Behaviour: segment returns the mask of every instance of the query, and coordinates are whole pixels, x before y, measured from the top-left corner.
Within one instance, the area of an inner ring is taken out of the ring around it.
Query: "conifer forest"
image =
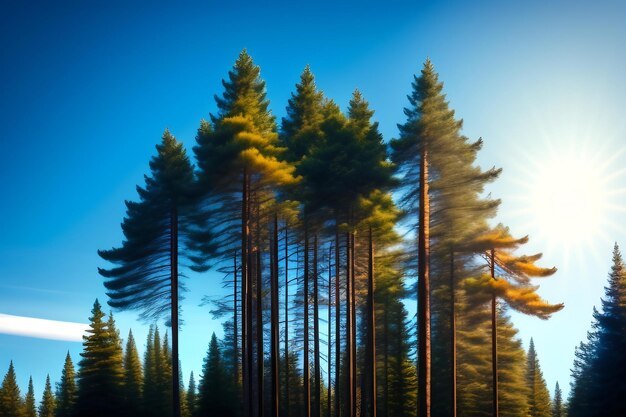
[[[3,127],[0,179],[0,417],[626,417],[626,175],[625,72],[626,4],[609,0],[571,2],[410,2],[395,0],[379,5],[355,2],[192,2],[176,5],[60,1],[53,4],[0,4],[0,123]]]
[[[408,417],[413,416],[503,417],[624,416],[626,392],[626,266],[616,243],[605,294],[586,339],[577,349],[569,398],[564,398],[557,383],[554,396],[550,395],[534,343],[525,352],[509,313],[515,311],[547,321],[564,305],[538,296],[539,279],[549,279],[557,270],[542,263],[541,255],[524,251],[529,237],[497,222],[500,201],[484,194],[485,185],[498,180],[500,168],[480,169],[475,161],[484,141],[463,136],[462,123],[451,107],[433,63],[427,59],[407,88],[408,96],[397,138],[385,141],[366,98],[356,89],[345,111],[318,88],[311,67],[305,67],[286,107],[286,116],[279,121],[272,115],[260,69],[244,49],[223,81],[223,91],[215,95],[218,111],[199,123],[193,148],[187,151],[170,130],[164,132],[149,163],[149,169],[134,201],[126,201],[126,214],[121,223],[124,238],[117,247],[97,251],[102,261],[99,270],[108,299],[94,302],[80,357],[67,355],[59,383],[47,380],[42,398],[34,398],[32,380],[26,391],[17,386],[15,366],[10,362],[0,390],[0,417],[138,416]],[[208,280],[220,276],[230,296],[212,300],[213,314],[223,320],[223,338],[212,335],[201,374],[181,380],[178,333],[182,325],[180,291],[185,288],[187,269]],[[135,310],[150,327],[142,358],[131,330],[123,341],[113,316],[101,301],[114,310]],[[413,319],[404,304],[405,299],[416,299],[418,309]],[[162,318],[168,327],[155,324]]]

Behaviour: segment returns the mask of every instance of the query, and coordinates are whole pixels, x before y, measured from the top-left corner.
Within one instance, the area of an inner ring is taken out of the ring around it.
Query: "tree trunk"
[[[238,353],[239,349],[238,340],[238,320],[237,297],[237,292],[238,288],[237,283],[238,276],[237,271],[237,254],[236,250],[233,259],[233,281],[234,285],[233,294],[233,306],[234,310],[233,317],[233,336],[234,341],[233,345],[234,351],[234,379],[235,387],[237,387],[239,383],[239,358]]]
[[[247,221],[246,264],[247,262],[246,287],[246,350],[247,348],[246,358],[248,394],[248,409],[250,417],[255,417],[253,402],[255,385],[253,379],[254,375],[253,370],[254,363],[253,358],[253,311],[252,307],[253,301],[253,269],[254,265],[252,261],[253,256],[252,249],[252,239],[250,235],[250,215],[252,212],[251,207],[250,184],[250,178],[248,178],[247,185],[247,213],[246,217]]]
[[[346,363],[347,369],[346,376],[347,380],[346,389],[346,407],[347,417],[355,417],[355,405],[353,400],[354,382],[354,377],[352,363],[353,360],[352,355],[352,320],[351,297],[352,290],[351,281],[351,272],[352,264],[351,257],[352,253],[351,248],[352,241],[350,233],[346,233],[346,337],[347,341],[346,346]]]
[[[493,416],[498,417],[499,415],[498,373],[497,354],[497,330],[496,299],[495,290],[492,291],[491,308],[491,322],[492,344],[492,396]],[[491,259],[491,276],[495,281],[495,249],[491,249],[490,257]]]
[[[329,245],[328,262],[328,328],[327,351],[327,372],[328,378],[327,411],[326,416],[331,417],[332,392],[331,373],[331,356],[332,352],[331,333],[331,315],[332,301],[331,303],[332,295],[332,245],[333,244]]]
[[[424,146],[421,152],[419,186],[419,216],[418,239],[418,314],[417,318],[418,324],[418,417],[430,417],[431,413],[431,355],[430,306],[429,259],[430,246],[429,242],[430,236],[429,229],[430,215],[428,181],[428,155]]]
[[[389,294],[387,289],[385,296],[385,301],[383,313],[383,320],[384,318],[383,327],[384,327],[383,334],[383,349],[384,371],[383,369],[384,377],[384,407],[382,408],[383,416],[387,417],[389,414],[389,344]]]
[[[170,256],[171,278],[171,316],[172,338],[172,373],[173,405],[172,413],[173,417],[180,417],[180,399],[179,364],[178,333],[179,329],[178,285],[178,215],[177,208],[173,207],[171,211],[170,226],[171,226],[170,235]]]
[[[336,226],[335,245],[335,381],[334,379],[335,387],[335,417],[341,417],[341,399],[339,385],[339,379],[341,355],[341,341],[340,322],[341,318],[340,313],[340,255],[339,232],[338,226]]]
[[[351,318],[352,322],[351,326],[352,350],[351,359],[352,357],[352,372],[353,378],[357,378],[357,354],[356,323],[356,294],[355,277],[356,273],[355,268],[356,261],[355,252],[355,233],[351,232],[351,274],[350,278],[352,291],[351,292],[351,311],[352,309]],[[355,407],[355,412],[356,414],[357,394],[356,385],[353,383],[352,400]]]
[[[285,222],[285,338],[284,342],[285,360],[285,403],[284,407],[285,411],[285,416],[289,417],[290,405],[289,372],[289,313],[289,259],[289,254],[288,247],[289,249],[288,234],[288,224]]]
[[[271,392],[272,396],[271,411],[272,417],[278,417],[279,413],[279,377],[278,373],[279,369],[279,331],[278,282],[278,221],[277,214],[274,214],[274,221],[272,247],[271,254],[272,258],[271,295],[271,377],[272,381]]]
[[[372,230],[371,225],[369,229],[368,266],[368,278],[367,301],[367,327],[368,331],[367,344],[367,356],[366,361],[368,364],[367,369],[368,373],[367,388],[367,417],[376,417],[377,413],[377,391],[376,368],[376,348],[375,325],[374,285],[374,254]]]
[[[310,381],[309,343],[309,317],[308,313],[309,281],[309,248],[308,227],[305,225],[304,240],[304,288],[303,292],[304,304],[304,357],[303,365],[304,383],[304,399],[305,417],[311,417]]]
[[[260,222],[260,207],[257,194],[256,202],[256,247],[256,319],[257,353],[257,400],[258,408],[257,415],[263,417],[265,412],[264,403],[264,355],[263,326],[262,291],[263,287],[262,282],[262,270]]]
[[[243,170],[242,195],[242,212],[241,217],[242,221],[241,240],[241,276],[242,282],[241,291],[241,295],[242,349],[241,363],[242,369],[243,401],[244,413],[245,416],[251,417],[252,413],[250,405],[250,395],[248,358],[250,354],[248,343],[249,322],[248,319],[248,295],[249,291],[248,268],[248,247],[249,221],[248,216],[249,212],[248,177],[247,170],[244,166]]]
[[[319,327],[319,301],[318,296],[319,292],[318,283],[318,247],[317,232],[313,239],[313,282],[314,290],[313,298],[314,307],[313,311],[314,331],[314,361],[315,395],[314,417],[319,417],[321,413],[321,375],[320,352]]]
[[[450,331],[451,333],[451,399],[452,417],[457,417],[457,362],[456,331],[455,290],[455,276],[454,253],[451,249],[450,255],[450,294],[451,298],[450,303],[451,327]]]

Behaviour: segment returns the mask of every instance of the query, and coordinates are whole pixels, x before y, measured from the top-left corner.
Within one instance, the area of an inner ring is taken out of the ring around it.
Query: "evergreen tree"
[[[22,401],[19,387],[17,384],[13,362],[11,361],[7,372],[0,387],[0,417],[24,417],[24,406]]]
[[[41,402],[39,408],[38,412],[40,417],[54,417],[55,415],[56,402],[52,389],[49,376],[48,374],[46,381],[44,390]]]
[[[567,413],[565,409],[565,404],[563,403],[562,392],[558,382],[556,382],[554,398],[552,402],[552,417],[566,417]]]
[[[126,202],[127,212],[122,224],[125,239],[121,247],[97,252],[104,259],[119,266],[109,269],[98,268],[104,278],[110,305],[115,308],[140,310],[143,318],[150,319],[167,315],[172,332],[173,367],[174,371],[171,383],[173,392],[173,409],[176,416],[179,411],[178,356],[179,304],[179,289],[184,288],[179,281],[179,240],[185,242],[191,228],[189,219],[191,215],[189,211],[194,177],[193,168],[182,146],[167,129],[163,135],[161,143],[156,146],[157,154],[150,161],[151,176],[145,176],[145,187],[136,187],[141,202]]]
[[[123,412],[124,397],[123,388],[124,377],[122,348],[118,333],[116,329],[112,315],[105,321],[105,315],[102,311],[100,303],[96,299],[90,319],[90,327],[87,331],[87,335],[83,337],[83,350],[81,354],[80,369],[78,373],[78,394],[75,409],[77,415],[88,415],[93,417],[117,415]]]
[[[527,368],[526,377],[530,393],[529,398],[529,413],[530,417],[551,417],[551,408],[550,395],[543,377],[536,351],[533,339],[531,338],[530,344],[527,357]]]
[[[189,411],[190,415],[195,416],[195,412],[197,404],[197,394],[196,383],[194,377],[193,371],[191,371],[187,394],[187,407]]]
[[[34,389],[32,381],[32,376],[29,379],[28,389],[24,401],[24,417],[37,417],[37,409],[36,409]]]
[[[131,330],[129,333],[124,356],[124,393],[126,397],[125,410],[126,414],[130,416],[138,416],[142,414],[143,394],[143,373],[138,353],[133,335]]]
[[[588,334],[588,339],[586,343],[582,343],[576,353],[576,358],[572,372],[573,381],[568,410],[568,415],[572,417],[583,416],[591,416],[626,415],[626,382],[623,377],[623,369],[626,369],[626,360],[623,353],[626,349],[626,267],[617,244],[614,245],[611,269],[600,312],[594,309],[592,329]]]
[[[227,417],[237,415],[237,409],[231,388],[231,380],[225,372],[220,353],[217,337],[213,333],[209,346],[208,355],[204,361],[203,370],[198,391],[197,416],[222,416]]]
[[[74,366],[68,350],[61,376],[61,380],[56,387],[56,409],[55,413],[56,417],[72,417],[76,400],[77,393],[76,376]]]

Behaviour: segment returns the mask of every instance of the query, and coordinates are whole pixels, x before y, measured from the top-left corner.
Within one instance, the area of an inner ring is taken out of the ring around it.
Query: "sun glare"
[[[604,152],[589,153],[583,147],[566,150],[547,147],[544,153],[529,155],[520,177],[514,180],[520,187],[521,193],[517,195],[517,212],[524,220],[532,240],[546,246],[548,250],[556,249],[563,254],[566,263],[570,258],[589,250],[594,253],[598,242],[612,241],[614,229],[620,227],[616,220],[616,212],[624,212],[624,208],[619,202],[625,191],[624,187],[625,169],[619,162],[623,161],[624,153],[622,148],[608,155]]]

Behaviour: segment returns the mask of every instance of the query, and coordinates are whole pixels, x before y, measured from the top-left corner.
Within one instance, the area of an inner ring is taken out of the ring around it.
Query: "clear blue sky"
[[[557,379],[567,391],[574,347],[586,335],[593,305],[600,302],[614,240],[626,245],[623,218],[626,157],[621,151],[626,144],[626,47],[626,9],[623,2],[596,1],[458,2],[447,1],[363,2],[206,2],[173,6],[153,2],[134,6],[113,2],[55,2],[47,5],[3,1],[0,9],[0,124],[2,128],[0,162],[0,313],[85,323],[95,297],[107,301],[96,268],[103,265],[95,250],[120,244],[124,199],[135,199],[135,184],[141,184],[154,148],[166,126],[190,148],[200,120],[216,109],[212,95],[221,93],[221,81],[244,46],[261,67],[274,115],[283,116],[285,104],[304,66],[310,63],[319,87],[344,108],[353,90],[358,87],[370,102],[385,138],[395,137],[412,79],[427,56],[432,59],[444,83],[452,106],[465,121],[465,134],[485,139],[480,164],[505,168],[501,180],[489,190],[504,200],[498,219],[511,226],[515,234],[542,235],[524,207],[523,186],[538,180],[528,173],[530,164],[551,164],[546,145],[580,154],[582,149],[592,149],[602,173],[613,174],[609,183],[610,224],[591,244],[594,250],[565,257],[563,247],[542,239],[532,240],[528,249],[545,252],[545,264],[561,267],[559,273],[542,287],[542,294],[554,301],[565,301],[567,308],[548,322],[513,316],[526,347],[532,335],[551,391]],[[81,344],[0,334],[0,375],[13,358],[23,391],[31,373],[40,399],[46,372],[57,382],[67,349],[77,363]],[[186,324],[181,335],[181,359],[186,381],[191,369],[198,375],[212,330],[221,333],[220,324],[210,321],[207,307],[198,307],[202,296],[220,293],[218,277],[192,276],[191,291],[183,305]],[[147,331],[133,312],[116,315],[123,337],[131,326],[142,345]]]

